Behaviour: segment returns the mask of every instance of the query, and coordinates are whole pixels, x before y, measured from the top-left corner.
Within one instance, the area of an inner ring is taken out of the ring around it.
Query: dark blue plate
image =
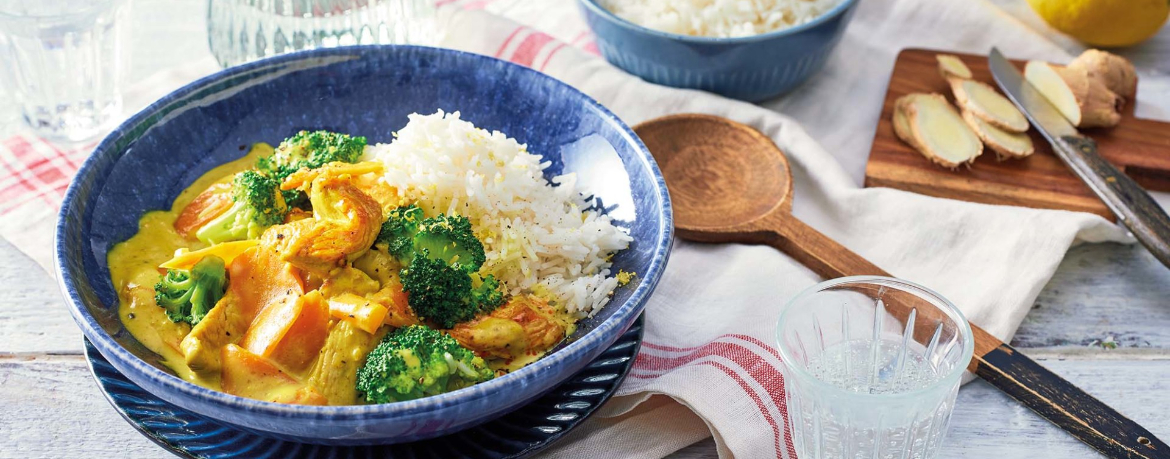
[[[118,412],[138,430],[165,449],[181,457],[198,458],[281,458],[302,457],[325,458],[441,458],[448,459],[471,458],[510,458],[527,456],[547,446],[581,423],[610,398],[626,376],[640,347],[643,333],[643,318],[639,317],[628,331],[583,370],[535,401],[503,417],[460,432],[428,440],[390,445],[354,446],[329,446],[283,441],[255,435],[198,415],[168,403],[150,394],[119,373],[86,339],[85,348],[91,370],[106,397]]]

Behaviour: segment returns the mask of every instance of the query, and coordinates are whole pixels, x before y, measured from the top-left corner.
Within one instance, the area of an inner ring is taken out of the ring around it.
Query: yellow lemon
[[[1140,42],[1155,34],[1165,22],[1170,12],[1170,2],[1166,0],[1027,0],[1032,8],[1052,27],[1089,45],[1104,47],[1115,47],[1132,45]]]

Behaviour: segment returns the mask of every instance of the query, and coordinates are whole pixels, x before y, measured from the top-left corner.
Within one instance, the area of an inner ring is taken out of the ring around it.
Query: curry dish
[[[120,299],[120,318],[130,332],[181,378],[202,386],[240,396],[282,403],[334,405],[395,402],[437,394],[485,381],[533,362],[567,337],[584,313],[568,309],[544,284],[512,289],[502,267],[509,258],[492,248],[505,238],[458,212],[442,212],[386,178],[386,164],[372,156],[364,138],[320,131],[299,133],[275,147],[256,143],[245,157],[209,170],[176,198],[171,209],[150,212],[142,216],[138,233],[110,250],[107,261]]]

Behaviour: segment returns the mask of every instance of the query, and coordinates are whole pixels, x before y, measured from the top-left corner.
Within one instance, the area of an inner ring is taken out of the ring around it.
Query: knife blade
[[[1155,458],[1170,459],[1170,447],[1132,420],[1024,356],[1007,344],[1001,344],[977,355],[972,364],[974,373],[1088,445],[1110,458]],[[1020,72],[994,47],[988,59],[993,76],[999,86],[1051,144],[1058,157],[1080,177],[1162,262],[1170,267],[1170,230],[1170,220],[1157,204],[1135,183],[1098,155],[1094,141],[1081,135],[1038,90],[1025,80]],[[1162,243],[1160,255],[1156,249],[1158,241]],[[1153,247],[1142,237],[1152,238]]]
[[[996,48],[992,48],[989,57],[989,66],[995,81],[1013,103],[1025,114],[1032,124],[1052,146],[1055,153],[1106,205],[1134,235],[1163,265],[1170,267],[1170,218],[1155,200],[1134,181],[1098,155],[1096,142],[1080,134],[1064,117]]]

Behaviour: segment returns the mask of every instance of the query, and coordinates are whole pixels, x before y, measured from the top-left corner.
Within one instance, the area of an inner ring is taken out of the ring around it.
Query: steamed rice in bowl
[[[598,0],[601,5],[623,19],[651,29],[682,35],[722,38],[746,37],[785,29],[809,22],[834,8],[843,0]]]
[[[417,201],[429,215],[440,213],[463,215],[471,219],[486,252],[485,272],[501,280],[511,293],[535,292],[577,318],[590,316],[603,307],[618,284],[617,274],[610,271],[611,255],[627,247],[632,238],[613,224],[611,218],[594,210],[577,189],[575,174],[560,175],[546,181],[543,171],[551,164],[501,132],[489,132],[459,118],[459,112],[447,114],[441,111],[431,115],[411,114],[407,125],[396,133],[393,142],[369,147],[366,158],[381,161],[385,166],[384,181],[398,188],[408,200]]]

